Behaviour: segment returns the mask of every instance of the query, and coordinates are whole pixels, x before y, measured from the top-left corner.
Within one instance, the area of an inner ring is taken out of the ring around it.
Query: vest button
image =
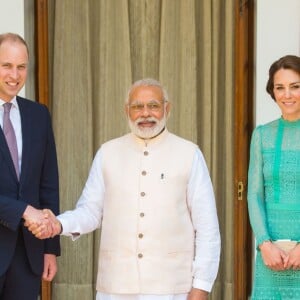
[[[145,192],[142,192],[139,194],[143,197],[146,195]]]
[[[146,156],[150,153],[148,151],[144,151],[144,155]]]
[[[144,217],[145,214],[142,212],[140,213],[140,217]]]
[[[142,171],[142,175],[144,176],[148,173],[146,171]]]
[[[143,256],[143,254],[139,253],[138,256],[138,258],[142,258]]]
[[[143,234],[141,232],[138,236],[140,239],[143,238]]]

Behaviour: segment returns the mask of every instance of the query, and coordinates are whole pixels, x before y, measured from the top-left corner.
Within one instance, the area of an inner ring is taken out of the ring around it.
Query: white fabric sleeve
[[[218,272],[220,256],[220,249],[221,245],[219,227],[213,188],[209,173],[203,156],[200,150],[197,148],[194,159],[188,186],[187,201],[191,214],[192,221],[195,232],[195,256],[193,264],[193,287],[210,292]]]
[[[103,208],[104,194],[105,190],[104,185],[101,166],[101,148],[97,153],[92,164],[87,181],[80,197],[78,201],[74,210],[67,211],[59,215],[57,218],[62,224],[62,235],[71,236],[73,240],[77,239],[81,234],[89,233],[90,232],[101,226]]]

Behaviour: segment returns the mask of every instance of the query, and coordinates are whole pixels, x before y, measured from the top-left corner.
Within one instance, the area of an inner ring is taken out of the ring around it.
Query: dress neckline
[[[286,120],[282,118],[284,117],[282,117],[278,120],[285,126],[294,126],[292,127],[296,126],[300,126],[300,119],[292,121]]]

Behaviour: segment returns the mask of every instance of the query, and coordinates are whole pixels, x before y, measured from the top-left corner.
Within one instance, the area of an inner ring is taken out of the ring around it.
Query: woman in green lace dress
[[[267,85],[267,91],[281,110],[281,118],[256,128],[252,136],[250,152],[250,161],[248,177],[248,206],[251,225],[256,239],[257,250],[256,254],[254,283],[252,293],[252,300],[293,299],[300,300],[300,244],[296,244],[300,241],[300,57],[289,55],[279,59],[271,65],[269,72],[269,79]],[[284,249],[277,241],[284,245],[289,244],[283,240],[289,240],[293,241],[291,250]]]

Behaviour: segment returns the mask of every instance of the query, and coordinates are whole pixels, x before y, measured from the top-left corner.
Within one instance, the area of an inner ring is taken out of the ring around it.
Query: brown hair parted
[[[283,57],[282,57],[276,61],[270,66],[269,73],[269,78],[267,82],[266,89],[266,90],[271,96],[275,101],[274,90],[273,92],[274,86],[274,76],[277,71],[281,69],[289,69],[294,71],[299,74],[300,74],[300,57],[293,55],[287,55]]]

